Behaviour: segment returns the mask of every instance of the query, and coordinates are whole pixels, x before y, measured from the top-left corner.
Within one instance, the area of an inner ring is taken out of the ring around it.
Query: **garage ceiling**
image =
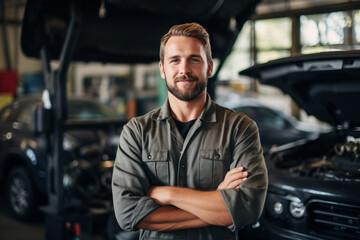
[[[257,16],[265,16],[269,13],[299,11],[303,9],[326,7],[336,5],[349,6],[359,5],[360,0],[264,0],[260,1],[242,0],[184,0],[180,1],[174,0],[91,0],[87,1],[77,0],[83,9],[81,13],[81,31],[78,41],[78,46],[83,45],[82,49],[78,48],[74,56],[76,60],[111,62],[150,62],[158,59],[158,50],[160,37],[166,32],[171,25],[184,22],[195,21],[202,23],[211,33],[214,56],[221,61],[225,58],[231,49],[234,40],[243,23],[254,11],[254,6],[258,3],[255,11]],[[51,49],[51,59],[58,59],[65,34],[66,27],[69,22],[69,5],[73,0],[0,0],[1,5],[0,18],[0,29],[9,26],[18,26],[22,23],[25,4],[30,5],[34,12],[25,14],[26,22],[26,27],[22,35],[22,46],[26,55],[33,57],[39,57],[39,49],[45,41]],[[103,2],[106,13],[104,18],[98,16]],[[6,30],[2,29],[2,41],[5,45]]]
[[[23,51],[29,57],[39,57],[40,48],[45,45],[49,51],[50,59],[58,59],[65,39],[66,32],[70,23],[70,10],[73,3],[78,27],[76,46],[72,60],[78,61],[92,61],[126,63],[133,63],[158,61],[159,44],[161,36],[166,33],[172,25],[188,22],[200,22],[210,33],[213,52],[213,56],[221,61],[228,55],[236,38],[244,23],[254,11],[258,0],[184,0],[180,1],[172,0],[159,0],[155,1],[141,0],[58,0],[28,0],[25,11],[22,32],[21,43]]]

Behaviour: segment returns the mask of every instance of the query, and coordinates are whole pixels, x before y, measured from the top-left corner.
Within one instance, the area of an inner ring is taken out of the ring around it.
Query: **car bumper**
[[[328,238],[324,238],[312,236],[307,234],[301,233],[287,229],[286,229],[276,226],[270,222],[266,220],[264,220],[262,224],[262,228],[265,229],[263,235],[267,237],[264,239],[275,240],[323,240]]]

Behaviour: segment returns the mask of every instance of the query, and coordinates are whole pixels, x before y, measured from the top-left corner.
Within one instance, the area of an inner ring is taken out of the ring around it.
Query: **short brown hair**
[[[196,23],[184,23],[186,24],[175,25],[172,27],[170,29],[161,39],[160,50],[160,60],[163,64],[164,60],[164,48],[166,44],[170,37],[175,36],[180,36],[193,37],[201,41],[206,51],[206,55],[208,63],[210,63],[212,59],[211,47],[210,42],[209,35],[205,28],[203,28],[200,24]]]

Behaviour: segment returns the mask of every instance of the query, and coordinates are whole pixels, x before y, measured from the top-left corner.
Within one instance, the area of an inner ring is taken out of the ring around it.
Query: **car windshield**
[[[68,119],[72,119],[89,120],[99,119],[116,120],[121,118],[121,116],[114,111],[113,111],[105,105],[98,103],[90,101],[76,100],[70,100],[68,106]]]
[[[234,109],[235,111],[244,113],[255,121],[256,121],[259,126],[269,127],[276,128],[283,128],[289,125],[289,123],[283,118],[279,115],[277,114],[273,111],[267,108],[259,107],[245,106],[243,107],[239,107]]]

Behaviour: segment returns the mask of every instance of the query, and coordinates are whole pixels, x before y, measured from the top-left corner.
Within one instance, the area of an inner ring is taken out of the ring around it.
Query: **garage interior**
[[[78,52],[70,45],[77,40],[77,23],[74,23],[73,34],[66,32],[66,36],[60,36],[68,26],[55,18],[47,22],[52,30],[59,28],[59,32],[54,31],[51,36],[55,39],[48,48],[37,45],[37,34],[44,38],[34,25],[33,16],[26,16],[27,0],[0,0],[0,109],[18,98],[31,95],[42,95],[44,99],[44,90],[48,90],[49,97],[58,99],[55,104],[58,110],[52,120],[55,131],[45,124],[33,126],[40,132],[52,135],[53,150],[48,156],[47,176],[52,179],[52,190],[47,189],[48,203],[41,206],[41,211],[30,221],[16,219],[8,206],[5,187],[0,187],[0,239],[9,240],[32,239],[87,239],[91,240],[104,239],[131,239],[131,235],[120,238],[111,238],[107,232],[116,230],[102,229],[97,225],[109,220],[106,218],[92,219],[81,225],[82,230],[80,235],[79,222],[83,217],[81,212],[75,216],[63,214],[63,200],[66,194],[63,189],[63,170],[58,166],[62,164],[63,144],[63,134],[65,130],[62,125],[67,96],[86,99],[93,99],[107,105],[120,116],[121,124],[133,117],[141,115],[161,105],[167,97],[166,86],[159,73],[157,60],[159,37],[151,38],[144,48],[136,49],[144,39],[134,42],[134,46],[125,40],[121,43],[129,45],[128,52],[120,52],[119,57],[114,56],[110,53],[117,48],[99,48],[102,52],[98,55],[90,46]],[[313,53],[360,49],[360,0],[264,0],[247,3],[252,12],[242,12],[244,18],[228,16],[228,30],[221,31],[222,23],[207,26],[211,35],[212,28],[218,34],[229,34],[226,39],[220,37],[212,39],[215,50],[215,73],[209,82],[209,93],[216,100],[221,101],[224,95],[232,99],[226,99],[225,102],[243,98],[254,98],[261,103],[279,111],[293,119],[325,130],[329,128],[329,124],[309,115],[288,96],[278,89],[261,84],[257,79],[238,74],[243,70],[256,64],[260,64],[281,58]],[[181,4],[160,6],[164,1],[154,4],[141,1],[124,1],[126,7],[149,9],[152,14],[158,12],[160,24],[165,11],[177,11],[176,6],[183,11],[189,8],[189,15],[198,13],[190,0]],[[99,21],[113,16],[111,6],[121,7],[122,1],[110,0],[93,0],[86,6],[97,10]],[[201,12],[207,20],[220,9],[224,1],[214,0],[205,6],[213,6],[207,13]],[[94,26],[99,32],[92,32],[89,24],[87,37],[94,37],[94,42],[112,36],[101,32],[101,26]],[[34,112],[43,123],[49,120],[47,110],[37,108]],[[59,15],[52,5],[60,2],[53,0],[46,9],[55,15]],[[148,19],[139,16],[133,21],[139,26]],[[161,36],[168,27],[164,26],[156,31],[156,36]],[[269,239],[263,236],[255,236],[247,232],[249,239]],[[122,17],[121,28],[127,30],[128,20]],[[350,236],[360,237],[359,225]],[[41,8],[42,1],[32,0],[33,6]],[[65,43],[55,42],[59,36]],[[114,45],[115,40],[103,40]],[[71,19],[71,10],[65,16]],[[196,1],[198,7],[205,2]],[[72,129],[82,127],[75,124]],[[151,28],[145,34],[152,34]],[[235,39],[228,32],[236,34]],[[354,221],[359,222],[359,218],[354,217]],[[23,26],[30,28],[25,32]],[[29,25],[26,19],[32,20]],[[153,46],[157,47],[149,52]]]

